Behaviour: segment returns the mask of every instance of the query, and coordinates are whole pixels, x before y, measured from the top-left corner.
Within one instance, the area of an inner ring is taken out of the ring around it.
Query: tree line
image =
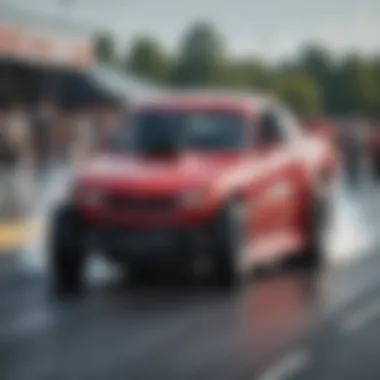
[[[174,88],[205,87],[240,89],[246,91],[264,91],[273,93],[282,99],[301,115],[310,116],[325,114],[335,116],[358,114],[380,119],[380,56],[366,57],[353,53],[337,57],[321,45],[305,45],[293,59],[276,64],[270,64],[256,56],[233,57],[228,54],[224,40],[219,32],[210,24],[200,21],[190,26],[184,34],[179,50],[175,55],[167,53],[163,46],[154,37],[144,36],[136,38],[127,56],[123,57],[118,56],[112,36],[107,34],[99,35],[95,41],[95,51],[98,59],[105,64],[114,66],[143,77]]]

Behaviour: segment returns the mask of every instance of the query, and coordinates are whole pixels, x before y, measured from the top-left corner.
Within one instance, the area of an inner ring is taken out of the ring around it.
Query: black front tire
[[[137,288],[146,287],[154,285],[157,280],[158,275],[157,270],[152,264],[141,262],[134,262],[129,264],[127,271],[128,273],[128,281],[132,288]]]
[[[49,245],[51,286],[53,294],[57,296],[70,295],[79,295],[83,289],[84,281],[83,274],[84,270],[85,246],[84,225],[75,208],[70,205],[60,205],[53,215],[49,239]]]
[[[215,225],[214,236],[214,263],[216,282],[219,287],[227,288],[231,288],[237,285],[239,279],[238,262],[244,247],[244,223],[242,214],[243,210],[241,202],[236,201],[232,201],[223,208],[217,217]]]

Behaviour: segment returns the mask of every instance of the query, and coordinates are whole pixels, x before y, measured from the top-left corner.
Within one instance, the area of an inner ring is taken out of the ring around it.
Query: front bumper
[[[192,227],[188,226],[142,227],[137,228],[116,226],[112,225],[98,225],[92,228],[89,235],[91,244],[93,247],[105,254],[107,258],[113,261],[121,263],[128,263],[132,261],[170,262],[178,258],[192,258],[210,251],[210,240],[207,225]]]

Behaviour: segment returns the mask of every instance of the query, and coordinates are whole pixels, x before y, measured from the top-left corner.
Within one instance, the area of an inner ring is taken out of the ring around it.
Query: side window
[[[256,138],[258,145],[264,145],[278,143],[285,141],[285,136],[284,131],[277,114],[271,110],[264,113],[261,118],[259,122],[258,128],[258,132]]]

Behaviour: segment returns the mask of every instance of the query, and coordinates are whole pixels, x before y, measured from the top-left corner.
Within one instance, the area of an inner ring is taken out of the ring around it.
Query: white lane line
[[[310,362],[310,354],[306,351],[300,350],[289,354],[282,359],[277,363],[267,370],[258,380],[280,380],[285,379],[295,374],[307,366]]]
[[[354,314],[345,319],[342,323],[341,328],[342,332],[347,334],[352,333],[360,329],[372,321],[380,317],[380,299],[375,302],[370,304],[354,313]]]

